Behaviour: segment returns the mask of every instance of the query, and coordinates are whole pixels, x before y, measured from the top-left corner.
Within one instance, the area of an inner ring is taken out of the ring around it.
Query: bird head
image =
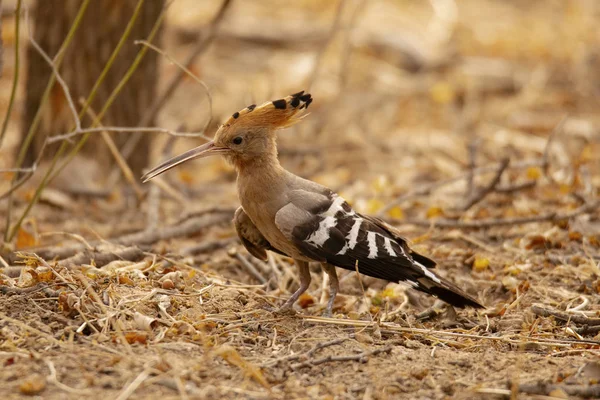
[[[234,113],[216,132],[213,140],[166,161],[151,170],[142,177],[143,183],[180,164],[193,159],[215,155],[222,155],[235,166],[238,167],[253,160],[260,159],[264,157],[276,157],[277,153],[276,144],[276,131],[293,125],[301,120],[306,114],[306,110],[312,101],[311,95],[302,91],[281,99],[267,102],[259,106],[251,105],[238,112]]]

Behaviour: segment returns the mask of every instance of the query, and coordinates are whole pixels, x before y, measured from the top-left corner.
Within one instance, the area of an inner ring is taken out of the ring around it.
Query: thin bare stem
[[[40,197],[42,192],[50,181],[59,174],[62,170],[72,159],[86,142],[90,134],[85,134],[72,150],[63,164],[55,171],[55,167],[67,148],[67,142],[63,142],[55,154],[49,167],[34,195],[23,212],[21,216],[13,228],[7,223],[7,229],[5,237],[5,241],[11,241],[14,237],[20,226]],[[104,105],[98,116],[98,120],[94,121],[92,126],[95,127],[95,125],[104,115],[138,66],[146,52],[143,48],[117,86],[113,91]],[[139,3],[134,12],[124,33],[123,36],[128,36],[132,28],[140,13]],[[161,24],[165,14],[165,9],[155,23],[149,35],[149,40],[152,40]],[[118,52],[125,40],[122,38],[114,52]],[[93,91],[88,98],[88,100],[93,99],[95,92]],[[112,64],[107,63],[105,70],[109,70]],[[81,111],[79,117],[81,118],[85,110]],[[139,0],[140,3],[145,0]]]
[[[53,136],[47,139],[49,144],[72,139],[78,136],[86,134],[106,132],[110,132],[147,133],[162,133],[177,137],[202,137],[208,140],[211,138],[204,136],[202,132],[179,132],[164,128],[154,127],[98,127],[94,128],[87,128],[78,130],[74,130],[68,133]]]
[[[0,173],[31,173],[35,171],[35,166],[31,166],[33,167],[21,168],[8,168],[0,169]]]
[[[49,81],[44,91],[38,108],[17,156],[16,167],[20,169],[39,124],[41,120],[42,111],[49,97],[55,81],[55,75],[51,74]],[[86,10],[91,0],[84,0],[80,7],[72,25],[53,62],[57,70],[60,67],[64,54],[74,37],[75,33],[80,25]],[[15,178],[11,187],[2,197],[9,196],[6,218],[6,222],[4,236],[4,241],[7,242],[12,239],[10,227],[11,225],[12,193],[32,176],[32,174],[28,174]],[[46,146],[44,144],[38,155],[36,165],[41,158]]]
[[[81,130],[81,124],[72,98],[69,93],[69,89],[66,83],[60,74],[54,63],[47,54],[36,41],[31,31],[31,24],[27,20],[27,25],[30,43],[34,48],[40,55],[48,64],[51,69],[53,74],[55,78],[59,83],[62,89],[67,100],[68,105],[72,115],[73,121],[75,124],[77,130]]]
[[[19,38],[20,26],[20,19],[22,0],[18,0],[17,3],[15,13],[15,41],[14,46],[15,56],[15,60],[12,89],[6,113],[0,133],[0,147],[1,149],[6,132],[16,97],[16,93],[18,84],[20,67],[20,42]]]
[[[212,97],[209,89],[205,82],[203,81],[195,75],[187,68],[169,55],[165,52],[147,41],[143,40],[137,40],[133,42],[136,44],[140,44],[149,48],[160,54],[166,58],[173,63],[183,71],[190,77],[204,88],[206,91],[209,102],[209,118],[205,124],[201,132],[197,134],[180,134],[179,136],[197,137],[201,137],[207,140],[211,140],[211,138],[206,136],[204,133],[210,124],[212,120],[213,108]]]
[[[143,191],[135,178],[133,173],[126,161],[122,156],[117,146],[108,131],[105,127],[99,126],[101,127],[97,129],[102,129],[100,133],[104,141],[116,162],[121,169],[124,175],[127,180],[132,186],[135,192],[138,199],[141,200],[143,197]],[[97,119],[97,115],[90,106],[87,110],[87,114],[94,120]]]
[[[54,74],[51,74],[47,85],[40,101],[40,104],[27,133],[18,154],[16,164],[17,168],[21,166],[37,129],[41,120],[42,111],[48,99],[56,79]],[[53,62],[55,69],[59,69],[65,52],[73,39],[78,28],[82,20],[86,10],[91,0],[85,0],[80,7],[71,27],[61,47],[54,58]]]
[[[478,190],[476,190],[474,185],[469,188],[469,197],[465,203],[462,207],[462,211],[466,211],[485,198],[489,194],[494,191],[500,182],[501,178],[503,174],[506,170],[509,165],[510,159],[505,157],[501,162],[498,168],[489,184],[483,187]],[[468,180],[472,183],[472,172],[474,168],[470,168],[471,174]]]
[[[81,119],[94,99],[100,86],[106,77],[117,56],[126,42],[137,19],[145,0],[139,0],[131,18],[124,32],[108,60],[103,70],[92,88],[88,97],[83,106],[80,115]]]
[[[466,221],[446,219],[434,219],[430,220],[418,219],[408,219],[402,222],[419,226],[443,228],[470,228],[474,229],[494,227],[498,226],[521,225],[532,223],[546,222],[551,221],[561,221],[568,220],[577,216],[591,212],[597,209],[600,205],[600,201],[587,203],[572,211],[562,213],[554,212],[538,215],[522,217],[506,218],[493,218],[480,220]]]
[[[30,168],[30,171],[25,171],[20,178],[13,182],[10,188],[4,193],[0,196],[0,200],[1,200],[9,196],[16,190],[24,184],[33,174],[36,170],[42,157],[47,144],[46,141],[44,141],[36,159]],[[7,213],[7,225],[9,221],[10,209],[12,205],[12,201],[9,201],[8,206],[9,211]]]
[[[439,188],[444,186],[470,178],[471,172],[467,171],[456,176],[446,179],[426,184],[419,187],[395,199],[380,210],[377,215],[381,217],[383,216],[394,207],[405,201],[419,196],[426,195]],[[543,166],[544,161],[540,159],[533,159],[512,163],[507,169],[512,170],[533,167],[539,167]],[[475,174],[480,174],[497,171],[501,164],[502,163],[494,163],[496,164],[479,167],[472,171]]]
[[[98,123],[104,116],[116,98],[138,67],[145,55],[147,50],[146,48],[142,48],[123,77],[109,96],[104,105],[98,114],[98,118],[92,122],[92,128],[96,127]],[[64,162],[51,177],[50,179],[54,179],[70,162],[88,140],[90,134],[85,134],[71,151]],[[147,41],[152,41],[157,33],[161,25],[166,13],[166,6],[155,23],[148,37]],[[135,12],[130,21],[130,25],[133,25],[132,21],[138,17],[139,10],[136,8]],[[66,145],[66,141],[61,147],[62,148]]]
[[[208,26],[208,31],[205,38],[199,42],[197,46],[182,64],[188,66],[194,63],[197,58],[202,54],[215,39],[219,26],[232,2],[232,0],[224,0],[218,12]],[[150,120],[164,105],[182,81],[186,73],[186,70],[179,70],[178,72],[167,85],[167,89],[159,96],[144,115],[141,121],[141,126],[146,126]]]
[[[228,9],[232,3],[232,0],[224,0],[219,10],[208,26],[206,35],[189,55],[182,64],[187,66],[192,65],[197,59],[209,46],[213,42],[217,35],[218,29]],[[163,107],[181,83],[186,73],[182,70],[178,70],[177,74],[168,83],[165,90],[158,96],[142,117],[139,125],[146,127],[149,123]],[[141,134],[133,134],[124,145],[122,149],[123,158],[127,159],[131,156],[141,138]],[[111,173],[110,182],[116,179],[115,170]]]

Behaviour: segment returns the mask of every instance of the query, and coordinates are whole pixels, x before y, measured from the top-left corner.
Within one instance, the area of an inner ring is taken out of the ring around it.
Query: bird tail
[[[281,99],[267,102],[259,106],[252,105],[240,111],[235,113],[225,122],[224,126],[229,126],[234,125],[238,126],[242,125],[250,127],[255,126],[259,126],[263,128],[280,129],[288,127],[301,121],[301,119],[307,115],[306,110],[313,100],[310,94],[301,91]]]
[[[452,283],[438,275],[419,262],[415,260],[415,264],[421,268],[424,271],[424,275],[416,280],[415,290],[416,289],[435,296],[440,299],[456,307],[463,308],[468,306],[475,308],[486,308],[473,297]]]

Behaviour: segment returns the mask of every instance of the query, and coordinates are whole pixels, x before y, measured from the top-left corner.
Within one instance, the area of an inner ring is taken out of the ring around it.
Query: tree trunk
[[[0,77],[2,76],[3,66],[3,48],[2,35],[0,34]],[[0,33],[2,32],[2,17],[1,19],[2,13],[2,0],[0,0]]]
[[[92,0],[74,37],[66,52],[60,69],[78,111],[82,108],[78,100],[87,97],[130,21],[138,2],[133,0]],[[149,108],[154,98],[157,85],[158,58],[156,52],[148,51],[137,69],[101,121],[104,126],[137,126],[145,110]],[[98,113],[133,61],[141,46],[133,44],[134,40],[146,39],[163,8],[165,0],[147,0],[143,5],[135,25],[99,89],[90,109]],[[55,56],[67,34],[83,0],[37,0],[34,21],[34,38],[51,58]],[[72,116],[60,84],[54,83],[49,101],[43,109],[40,127],[28,152],[26,163],[31,164],[40,150],[46,136],[66,133],[74,127]],[[27,90],[22,134],[24,138],[31,125],[51,73],[50,67],[33,47],[29,46],[28,53]],[[85,156],[98,162],[104,171],[114,163],[106,146],[98,134],[93,134],[82,150]],[[150,136],[141,140],[130,160],[130,165],[136,174],[147,165]],[[118,148],[124,144],[129,133],[118,133],[113,136]],[[46,159],[54,155],[57,144],[45,150]],[[86,116],[82,122],[83,127],[89,126],[91,120]],[[158,44],[159,34],[153,42]]]

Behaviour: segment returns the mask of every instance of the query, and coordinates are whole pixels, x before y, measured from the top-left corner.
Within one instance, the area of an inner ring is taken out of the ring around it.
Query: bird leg
[[[300,286],[297,290],[285,303],[278,311],[280,312],[288,310],[292,308],[294,304],[303,293],[307,290],[309,286],[311,281],[311,277],[309,267],[309,263],[305,261],[295,260],[295,262],[298,267],[300,274]]]
[[[339,290],[339,282],[335,268],[336,267],[332,265],[327,263],[321,263],[322,267],[329,277],[330,287],[330,296],[324,315],[330,317],[332,314],[332,309],[335,298]]]

